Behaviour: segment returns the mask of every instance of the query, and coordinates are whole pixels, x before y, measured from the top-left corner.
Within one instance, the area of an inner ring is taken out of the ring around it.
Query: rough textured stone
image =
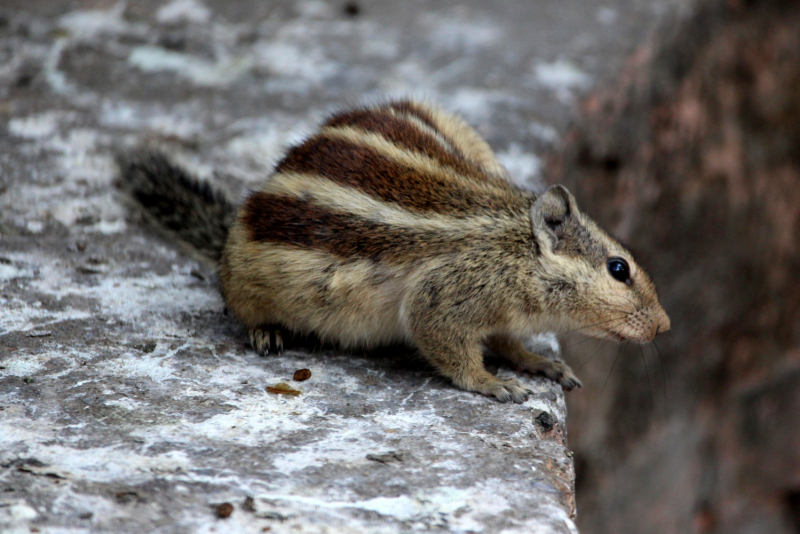
[[[433,375],[406,349],[351,356],[329,349],[292,351],[280,358],[260,358],[245,346],[246,334],[224,313],[211,271],[147,228],[114,188],[113,152],[148,143],[161,147],[193,171],[238,197],[265,176],[286,145],[301,139],[329,110],[390,95],[425,96],[466,117],[494,147],[519,182],[539,187],[539,153],[557,143],[570,118],[575,97],[612,73],[632,43],[638,41],[670,2],[622,0],[593,5],[577,0],[528,3],[492,2],[366,2],[182,0],[140,2],[11,0],[0,6],[0,308],[0,527],[4,532],[57,531],[84,532],[396,532],[427,529],[463,532],[574,532],[573,463],[566,446],[564,398],[559,388],[541,378],[523,377],[536,393],[524,406],[505,405],[458,390]],[[264,388],[283,382],[300,391],[300,396],[272,395]],[[298,369],[310,369],[312,378],[301,383],[290,380]],[[218,517],[226,502],[234,507],[227,519]]]
[[[800,9],[795,1],[721,2],[699,2],[694,13],[634,55],[618,86],[585,100],[583,124],[571,133],[553,177],[570,185],[585,208],[630,244],[659,284],[663,302],[672,317],[673,333],[650,348],[625,350],[611,374],[616,350],[593,347],[588,351],[600,351],[583,370],[588,395],[571,397],[571,443],[576,450],[581,528],[592,532],[677,532],[797,533],[800,510],[800,432],[796,423],[800,408],[800,133]],[[599,394],[604,402],[590,401]]]

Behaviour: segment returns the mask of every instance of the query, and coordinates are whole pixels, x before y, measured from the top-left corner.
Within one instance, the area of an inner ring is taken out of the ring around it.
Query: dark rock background
[[[569,397],[571,446],[576,450],[579,525],[584,532],[645,533],[792,533],[800,531],[800,94],[800,3],[780,0],[746,1],[698,1],[692,15],[665,29],[632,56],[619,82],[583,101],[583,122],[566,137],[564,150],[550,168],[552,181],[563,182],[575,192],[581,206],[628,243],[659,285],[662,302],[672,318],[673,333],[658,338],[654,347],[618,349],[585,343],[566,350],[587,363],[579,374],[587,379],[584,395]]]

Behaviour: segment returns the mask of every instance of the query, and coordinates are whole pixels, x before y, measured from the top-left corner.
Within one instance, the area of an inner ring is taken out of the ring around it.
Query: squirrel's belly
[[[240,228],[233,227],[221,264],[220,275],[223,293],[229,309],[250,328],[266,325],[280,325],[294,332],[316,335],[325,341],[334,342],[346,347],[370,347],[404,340],[406,336],[399,314],[405,279],[403,268],[384,265],[365,259],[345,259],[320,250],[307,249],[279,243],[246,241]]]

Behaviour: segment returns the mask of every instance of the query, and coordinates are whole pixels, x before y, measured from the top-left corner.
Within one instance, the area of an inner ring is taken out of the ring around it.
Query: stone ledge
[[[21,7],[0,9],[0,40],[5,51],[0,69],[0,115],[8,119],[0,144],[0,528],[14,532],[32,528],[77,532],[263,532],[396,532],[427,528],[465,532],[574,532],[573,463],[565,442],[565,406],[561,389],[545,379],[522,377],[536,393],[524,406],[505,405],[455,389],[426,370],[407,352],[346,355],[333,351],[293,351],[280,358],[260,359],[244,346],[245,334],[224,314],[210,272],[156,236],[126,211],[114,187],[113,151],[147,142],[170,149],[192,170],[237,194],[263,178],[284,147],[309,131],[327,109],[387,94],[424,95],[465,116],[497,149],[499,157],[521,183],[540,187],[538,153],[552,146],[566,126],[575,97],[611,68],[643,33],[640,2],[615,0],[595,14],[576,0],[545,5],[468,2],[458,6],[385,2],[343,12],[337,3],[176,0],[159,4],[102,0],[79,12],[67,1],[29,0]],[[300,396],[270,395],[264,387],[290,380],[299,368],[310,368],[313,377],[296,385]],[[233,504],[229,518],[217,518],[220,503]]]

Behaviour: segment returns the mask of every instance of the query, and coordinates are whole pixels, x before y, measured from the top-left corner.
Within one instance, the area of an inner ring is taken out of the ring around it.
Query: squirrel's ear
[[[560,185],[553,185],[544,193],[535,200],[531,209],[531,218],[534,229],[537,233],[544,232],[550,237],[554,247],[563,235],[565,224],[569,218],[577,212],[576,200],[565,187]]]

